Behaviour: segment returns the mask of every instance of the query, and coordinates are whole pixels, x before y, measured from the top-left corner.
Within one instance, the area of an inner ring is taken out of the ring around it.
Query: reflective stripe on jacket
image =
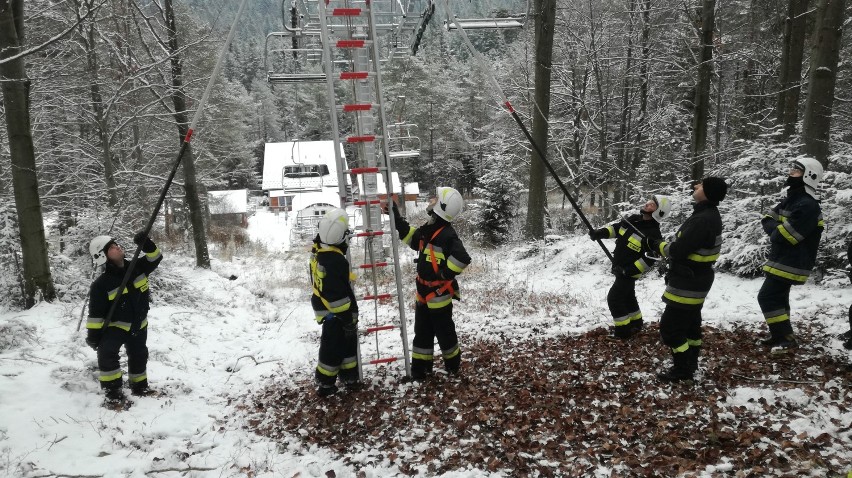
[[[675,241],[669,242],[660,242],[659,252],[671,260],[666,289],[663,295],[663,301],[674,306],[684,308],[701,308],[712,286],[714,279],[714,272],[712,266],[718,258],[722,243],[722,222],[716,203],[705,201],[694,205],[693,213],[678,230]]]
[[[128,283],[119,297],[118,291],[130,261],[125,259],[123,268],[119,268],[109,261],[105,266],[104,271],[90,286],[89,315],[86,325],[87,329],[102,329],[107,315],[114,302],[118,296],[119,303],[111,319],[109,327],[117,327],[129,332],[133,326],[137,330],[147,327],[147,317],[150,301],[150,289],[148,277],[158,266],[163,257],[159,249],[155,245],[153,250],[145,252],[137,261],[133,272]]]

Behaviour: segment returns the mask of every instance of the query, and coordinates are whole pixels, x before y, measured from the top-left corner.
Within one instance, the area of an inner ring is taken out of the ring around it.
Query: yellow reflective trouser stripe
[[[460,354],[460,348],[457,343],[457,345],[456,345],[452,348],[450,352],[444,352],[442,355],[445,360],[450,359]]]
[[[705,298],[695,298],[678,296],[668,291],[664,291],[663,297],[673,301],[679,303],[690,305],[695,305],[703,303],[705,300]]]
[[[777,229],[782,236],[786,239],[793,245],[797,245],[799,241],[794,236],[790,234],[784,226],[784,224],[778,224]]]
[[[782,322],[790,320],[789,319],[789,315],[786,313],[772,317],[766,317],[766,320],[767,324],[773,324]]]
[[[689,342],[686,342],[680,346],[676,347],[673,347],[672,350],[675,353],[681,353],[687,351],[689,348]]]
[[[412,347],[412,358],[417,359],[431,361],[433,358],[433,350],[422,348],[416,347]]]
[[[615,327],[628,325],[631,321],[631,315],[625,315],[627,316],[618,317],[613,319]]]
[[[326,376],[333,377],[337,375],[339,367],[331,367],[321,363],[319,363],[316,368],[317,371]]]
[[[795,274],[788,272],[772,267],[768,265],[764,265],[762,270],[768,273],[794,281],[803,283],[807,281],[808,275],[801,275]]]
[[[99,380],[102,382],[107,382],[116,380],[120,380],[122,376],[122,372],[119,368],[118,370],[108,371],[101,371],[100,373]]]
[[[357,367],[357,358],[353,356],[354,357],[348,357],[344,358],[340,368],[343,370],[347,370],[352,369]]]
[[[700,339],[695,340],[693,339],[688,339],[687,342],[690,347],[699,347],[703,345],[703,341]]]
[[[409,244],[415,231],[416,231],[416,228],[412,227],[411,226],[406,236],[401,239],[404,243]]]
[[[147,375],[146,373],[143,373],[139,374],[130,374],[129,379],[129,381],[133,383],[137,383],[142,381],[147,380]]]

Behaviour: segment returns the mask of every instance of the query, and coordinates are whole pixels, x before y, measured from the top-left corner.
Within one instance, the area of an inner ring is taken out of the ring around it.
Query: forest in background
[[[718,265],[741,275],[756,274],[766,241],[756,225],[763,212],[776,203],[788,162],[802,153],[808,83],[825,71],[810,69],[818,32],[816,18],[828,0],[754,0],[725,3],[636,0],[574,2],[556,1],[547,155],[593,221],[599,225],[653,193],[683,195],[698,161],[706,172],[728,176],[734,189],[722,208],[726,221],[726,250]],[[56,275],[67,261],[85,256],[89,238],[102,232],[127,237],[144,224],[182,139],[180,114],[192,115],[239,2],[220,0],[34,0],[25,3],[23,44],[24,58],[40,205],[50,229],[49,261]],[[384,88],[393,119],[412,123],[421,144],[421,158],[396,165],[405,180],[419,182],[422,191],[449,184],[463,191],[473,207],[461,227],[487,245],[532,239],[524,229],[531,149],[510,116],[505,113],[456,33],[444,30],[444,3],[440,1],[415,57],[396,58],[383,65]],[[264,142],[331,138],[325,84],[273,85],[266,83],[264,37],[282,26],[281,2],[251,1],[193,143],[195,177],[189,182],[181,169],[167,201],[179,218],[169,231],[177,246],[197,254],[206,233],[181,207],[185,197],[200,197],[205,190],[240,188],[258,189]],[[830,131],[829,155],[819,159],[827,166],[822,200],[827,226],[820,254],[821,269],[842,268],[842,253],[852,231],[852,109],[850,64],[852,35],[843,31],[837,52]],[[526,123],[532,123],[536,13],[543,2],[453,2],[458,16],[491,16],[530,11],[524,30],[475,32],[469,35]],[[20,297],[22,249],[12,183],[13,171],[8,129],[0,127],[0,265],[17,273],[0,279],[4,297]],[[545,229],[548,234],[564,234],[583,227],[548,177]],[[706,148],[698,157],[693,153],[693,124],[701,66],[710,66]],[[702,62],[702,7],[713,5],[712,62]],[[840,1],[842,28],[848,31],[851,6]],[[173,8],[175,43],[170,42],[166,8]],[[182,87],[174,84],[174,60],[182,67]],[[672,228],[689,212],[687,207],[664,226]],[[24,2],[1,0],[0,11]],[[184,95],[185,111],[176,106],[175,98]]]

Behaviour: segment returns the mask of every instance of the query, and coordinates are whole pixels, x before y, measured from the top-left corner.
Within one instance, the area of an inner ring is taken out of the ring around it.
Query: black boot
[[[774,345],[771,349],[770,353],[773,355],[781,355],[790,353],[794,351],[794,349],[798,347],[798,343],[796,338],[794,334],[788,334],[782,339]]]
[[[615,326],[610,329],[608,339],[615,341],[621,341],[628,340],[632,335],[632,329],[631,324],[626,324],[628,325]]]
[[[687,370],[693,375],[698,370],[699,366],[699,359],[701,348],[700,346],[691,346],[686,352],[688,360],[687,364],[688,366]]]
[[[338,391],[338,387],[334,384],[330,385],[323,384],[318,387],[317,392],[318,397],[327,397],[333,395]]]
[[[672,353],[673,366],[669,370],[658,373],[657,377],[660,381],[669,383],[676,382],[691,382],[693,378],[693,374],[689,367],[689,357],[687,356],[687,352]]]
[[[635,335],[640,334],[644,326],[644,322],[641,318],[633,321],[629,324],[631,329],[631,335]]]

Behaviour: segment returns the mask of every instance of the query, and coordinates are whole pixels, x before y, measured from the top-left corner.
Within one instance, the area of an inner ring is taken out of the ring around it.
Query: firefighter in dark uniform
[[[310,265],[313,292],[311,301],[317,323],[322,324],[322,331],[318,362],[315,371],[315,377],[318,387],[317,394],[323,398],[339,391],[336,385],[338,377],[349,391],[359,390],[362,386],[359,377],[357,358],[357,337],[358,305],[350,282],[354,279],[346,254],[350,233],[347,213],[343,209],[337,208],[326,213],[318,224],[319,234],[315,240]]]
[[[822,178],[823,168],[816,159],[806,157],[795,160],[792,164],[786,183],[788,196],[765,215],[762,221],[763,230],[769,235],[770,250],[763,268],[765,279],[757,298],[765,320],[769,328],[770,335],[760,341],[762,345],[769,347],[773,354],[787,353],[798,345],[790,320],[789,294],[792,285],[805,284],[815,264],[818,248],[824,225],[817,189]]]
[[[713,265],[719,256],[722,242],[722,223],[717,204],[725,198],[728,187],[723,178],[707,177],[693,186],[694,212],[679,229],[674,240],[670,242],[649,238],[643,239],[643,249],[648,253],[657,253],[671,260],[666,279],[666,289],[662,298],[666,305],[660,321],[660,332],[663,343],[671,349],[673,367],[656,375],[660,380],[666,382],[690,381],[698,367],[698,360],[702,344],[701,309],[714,281]]]
[[[402,241],[418,252],[417,262],[415,319],[411,366],[412,380],[422,380],[433,371],[434,342],[437,337],[446,370],[451,374],[458,374],[461,362],[461,352],[452,315],[453,305],[451,300],[460,298],[456,278],[469,264],[471,260],[451,223],[461,212],[463,207],[462,195],[456,190],[448,187],[437,187],[436,196],[427,208],[429,216],[427,223],[418,228],[412,227],[399,213],[395,203],[391,208],[397,230]]]
[[[125,345],[128,361],[128,380],[132,395],[141,396],[156,394],[148,385],[147,372],[148,349],[147,340],[150,293],[148,277],[160,264],[162,255],[158,247],[141,231],[133,239],[137,245],[141,245],[144,255],[137,260],[129,281],[122,294],[118,290],[131,262],[125,258],[123,248],[110,236],[96,236],[90,243],[90,252],[96,266],[104,266],[103,273],[91,284],[90,293],[86,343],[97,351],[100,383],[105,392],[107,404],[116,405],[125,401],[126,397],[122,389],[123,381],[119,358],[120,346]],[[115,300],[119,301],[108,325],[104,327],[106,318]]]
[[[590,239],[596,240],[616,238],[612,270],[615,280],[607,296],[607,301],[614,323],[612,334],[614,338],[625,340],[641,331],[644,322],[635,292],[635,282],[654,266],[643,254],[641,241],[645,237],[662,239],[659,222],[669,215],[671,204],[669,198],[655,195],[641,208],[639,213],[599,229],[590,232]]]

